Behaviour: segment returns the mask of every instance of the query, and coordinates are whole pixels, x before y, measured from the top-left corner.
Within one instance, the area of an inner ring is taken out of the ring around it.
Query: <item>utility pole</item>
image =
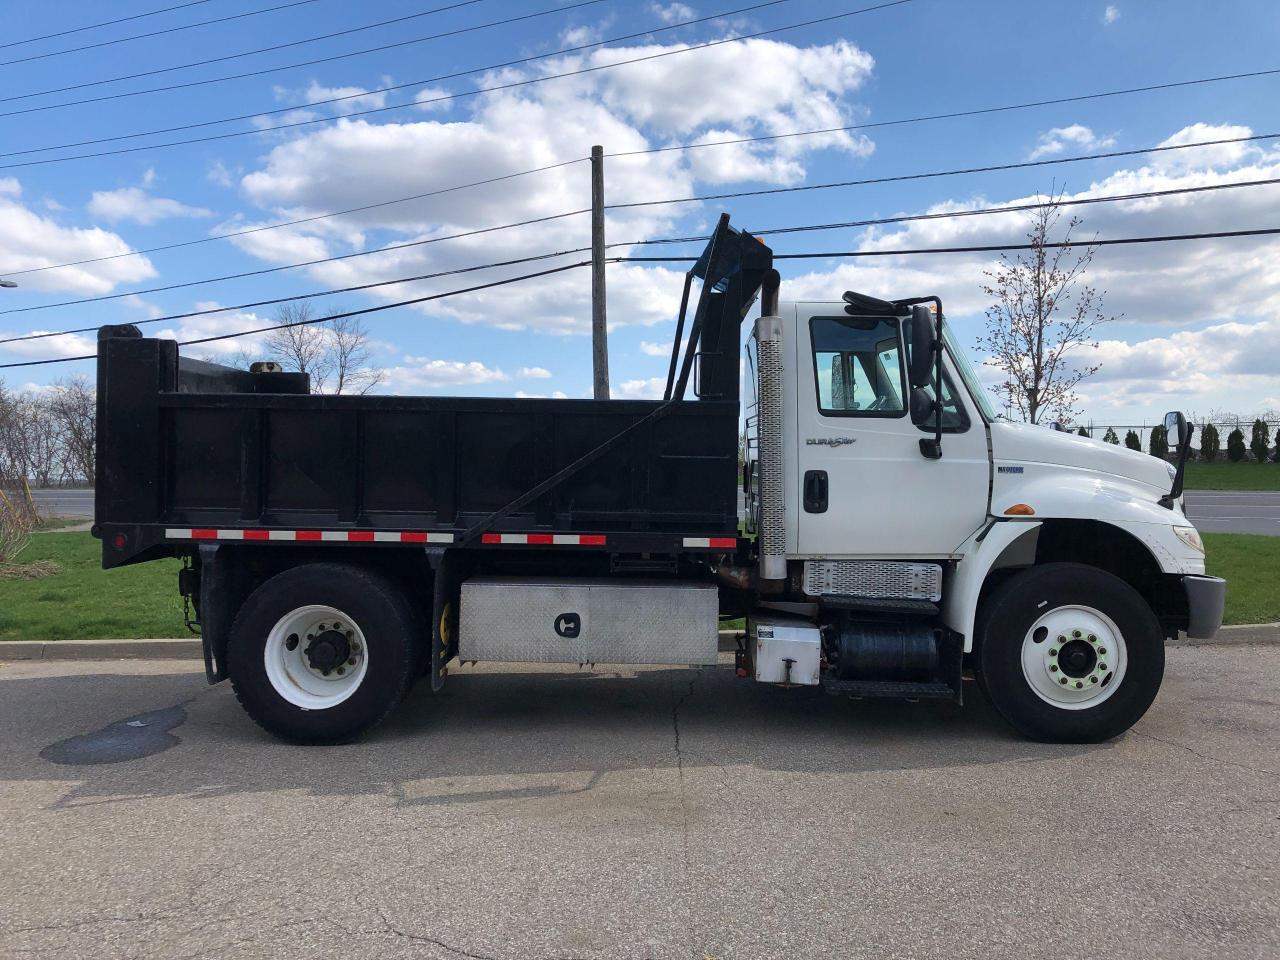
[[[591,221],[592,241],[592,331],[593,395],[596,400],[606,400],[610,398],[608,362],[606,302],[603,149],[599,144],[591,149],[591,177],[592,199]]]

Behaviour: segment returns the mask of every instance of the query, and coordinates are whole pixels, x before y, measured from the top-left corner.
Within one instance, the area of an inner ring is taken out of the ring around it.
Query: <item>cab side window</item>
[[[898,318],[846,317],[813,317],[810,322],[818,407],[824,415],[897,417],[904,415],[906,392]]]

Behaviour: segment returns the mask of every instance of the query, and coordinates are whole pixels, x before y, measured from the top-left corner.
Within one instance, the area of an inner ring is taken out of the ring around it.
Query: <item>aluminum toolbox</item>
[[[715,585],[680,581],[487,577],[466,580],[461,587],[459,658],[465,660],[525,662],[716,664],[718,639],[718,592]]]

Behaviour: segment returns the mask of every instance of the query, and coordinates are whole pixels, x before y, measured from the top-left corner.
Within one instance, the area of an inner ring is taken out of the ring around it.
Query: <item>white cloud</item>
[[[415,356],[404,356],[402,364],[387,369],[387,378],[384,385],[395,392],[410,393],[439,390],[472,385],[482,385],[507,381],[512,379],[500,369],[489,367],[479,361],[451,361]]]
[[[206,175],[206,179],[210,182],[222,187],[228,188],[234,185],[234,176],[231,170],[220,160],[215,160],[208,168]]]
[[[452,108],[454,100],[450,93],[447,89],[439,87],[427,87],[418,91],[413,98],[418,109],[429,112],[443,112]]]
[[[1120,9],[1114,5],[1107,5],[1103,14],[1103,20],[1104,24],[1110,25],[1118,20],[1121,15]]]
[[[468,120],[448,123],[425,118],[409,122],[372,124],[353,117],[274,146],[259,167],[240,180],[245,194],[274,218],[292,219],[326,211],[381,203],[390,197],[432,194],[420,200],[379,206],[346,217],[235,238],[236,246],[270,263],[293,262],[424,240],[582,208],[588,190],[587,165],[574,164],[473,189],[446,189],[568,159],[571,144],[607,143],[610,153],[642,150],[678,139],[722,140],[850,123],[848,96],[860,88],[874,65],[871,57],[848,41],[803,48],[772,40],[753,40],[514,90],[494,91],[478,102]],[[804,177],[806,157],[815,149],[838,149],[856,157],[871,152],[871,141],[841,133],[740,146],[607,159],[606,182],[610,204],[693,193],[697,183],[749,179],[790,184]],[[588,245],[590,228],[585,215],[438,244],[430,243],[310,268],[313,280],[335,286],[373,282]],[[422,306],[424,312],[509,330],[529,329],[552,333],[585,333],[589,328],[589,286],[585,271],[570,272]],[[611,326],[670,322],[678,302],[680,272],[618,264],[609,268]],[[527,72],[508,70],[484,78],[487,85],[683,49],[682,45],[646,45],[557,58]],[[669,232],[690,209],[654,207],[610,211],[607,226],[610,239],[643,240]],[[387,302],[468,285],[447,279],[384,287],[370,295]],[[699,96],[709,72],[720,77],[725,94],[709,105]],[[486,271],[475,279],[493,279],[531,271],[528,267]]]
[[[635,379],[627,380],[613,386],[611,390],[611,396],[616,399],[662,399],[666,386],[666,376],[643,379]]]
[[[383,90],[370,91],[366,88],[352,85],[335,87],[325,86],[313,80],[304,88],[272,87],[276,101],[287,103],[297,103],[303,110],[312,104],[321,105],[334,114],[344,115],[356,110],[377,109],[387,105],[387,92]],[[384,76],[381,81],[383,87],[394,85],[394,79]],[[339,100],[335,103],[322,103],[329,100]]]
[[[647,356],[662,357],[669,357],[671,349],[669,344],[654,343],[646,341],[641,341],[639,345],[640,352]]]
[[[2,345],[1,349],[23,357],[46,358],[64,358],[78,356],[92,356],[96,351],[96,342],[92,337],[80,334],[63,334],[39,339],[13,342]],[[13,331],[0,331],[0,339],[23,335],[48,333],[53,331],[38,328],[29,330]]]
[[[1037,145],[1030,153],[1029,158],[1033,160],[1062,153],[1069,146],[1084,149],[1104,149],[1115,144],[1115,139],[1109,136],[1099,137],[1089,127],[1079,124],[1073,124],[1065,127],[1054,128],[1040,135]]]
[[[552,377],[551,371],[541,367],[522,367],[518,372],[517,377],[524,379],[548,379]]]
[[[696,17],[697,11],[684,3],[674,2],[664,5],[655,2],[650,4],[650,9],[664,24],[671,24],[685,22]]]
[[[1261,147],[1247,143],[1225,143],[1208,146],[1151,154],[1151,166],[1162,172],[1172,175],[1199,170],[1236,166],[1248,159],[1265,155]],[[1183,128],[1159,144],[1163,146],[1210,142],[1250,136],[1253,132],[1251,128],[1241,125],[1195,123]]]
[[[136,282],[154,277],[156,272],[150,261],[144,256],[119,256],[131,252],[131,247],[117,234],[97,228],[88,229],[63,227],[53,218],[36,213],[21,202],[21,185],[15,178],[0,179],[0,275],[76,261],[108,257],[119,258],[67,268],[28,274],[19,278],[23,289],[93,295],[109,293],[118,283]]]
[[[128,187],[115,190],[94,192],[87,206],[88,211],[95,216],[111,222],[129,221],[148,226],[163,219],[177,217],[208,217],[214,214],[208,209],[186,205],[174,199],[154,196],[141,187]],[[149,184],[151,180],[144,178],[144,184]]]

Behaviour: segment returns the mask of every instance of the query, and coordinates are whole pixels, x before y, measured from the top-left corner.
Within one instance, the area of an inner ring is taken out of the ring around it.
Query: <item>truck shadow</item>
[[[607,773],[656,771],[692,777],[702,770],[742,767],[776,772],[853,774],[1058,760],[1109,749],[1109,745],[1049,745],[1025,741],[1003,723],[972,684],[966,685],[964,706],[940,702],[849,701],[809,689],[784,690],[739,679],[724,665],[716,668],[647,670],[634,673],[460,672],[436,695],[422,683],[383,726],[357,744],[307,748],[278,743],[243,714],[226,684],[208,689],[196,673],[135,677],[113,674],[6,679],[11,708],[48,711],[51,720],[18,746],[10,736],[0,755],[0,780],[65,781],[71,786],[54,808],[163,796],[213,797],[298,789],[319,796],[384,795],[408,807],[563,797],[592,790]],[[186,702],[187,720],[167,730],[179,742],[163,752],[106,763],[51,762],[39,755],[57,742],[113,726],[125,716]],[[58,703],[78,703],[77,724],[90,712],[94,719],[75,730],[55,721]]]

